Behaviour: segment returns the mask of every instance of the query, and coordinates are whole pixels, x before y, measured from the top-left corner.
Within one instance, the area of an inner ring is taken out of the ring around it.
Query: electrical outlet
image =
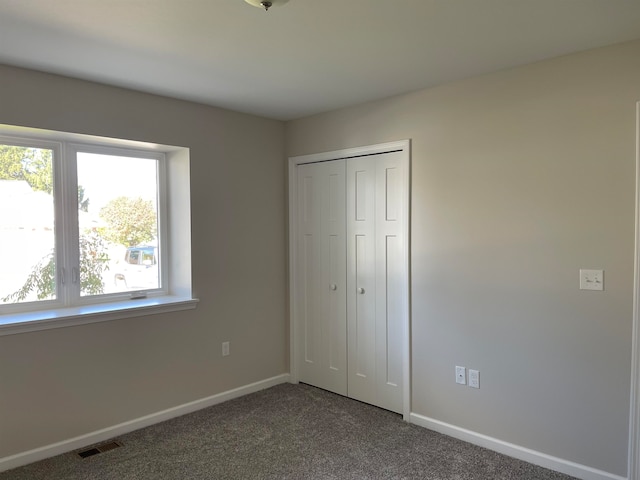
[[[230,353],[230,342],[227,341],[222,343],[222,356],[228,356]]]
[[[479,372],[478,370],[469,369],[469,374],[468,383],[469,387],[479,389],[480,387]]]
[[[456,378],[456,382],[457,384],[466,385],[466,368],[461,366],[456,366],[455,369]]]
[[[604,290],[604,270],[580,269],[580,290],[596,290],[600,291]]]

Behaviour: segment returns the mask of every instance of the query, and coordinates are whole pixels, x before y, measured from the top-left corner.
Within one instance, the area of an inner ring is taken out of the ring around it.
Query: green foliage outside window
[[[52,150],[26,147],[5,145],[0,145],[0,179],[7,180],[22,180],[28,183],[34,191],[43,191],[50,194],[53,192],[53,181]]]
[[[86,231],[80,238],[80,267],[81,291],[83,295],[96,295],[104,293],[104,285],[102,279],[102,273],[108,269],[109,258],[105,251],[104,241],[97,232]],[[22,287],[19,290],[1,299],[4,303],[25,301],[32,291],[36,293],[38,300],[46,300],[54,298],[56,286],[55,281],[55,259],[53,251],[48,254],[35,265]]]
[[[156,212],[151,201],[123,196],[121,196],[112,200],[100,210],[100,217],[106,222],[107,227],[101,231],[107,240],[128,247],[141,245],[151,241],[156,237],[157,231],[157,219]]]

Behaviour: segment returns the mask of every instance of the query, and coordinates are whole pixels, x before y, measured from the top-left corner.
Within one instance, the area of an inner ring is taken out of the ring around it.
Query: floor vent
[[[88,449],[78,452],[78,455],[83,458],[85,458],[117,448],[121,446],[118,442],[112,441],[114,442],[108,442]]]

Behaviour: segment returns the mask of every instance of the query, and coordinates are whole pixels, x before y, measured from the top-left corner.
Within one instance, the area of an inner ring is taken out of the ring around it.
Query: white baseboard
[[[280,384],[289,382],[289,373],[277,376],[181,405],[116,425],[49,445],[0,459],[0,472],[18,467],[87,446],[149,426],[167,420],[190,413],[236,398]]]
[[[482,447],[543,467],[569,475],[584,480],[628,480],[623,477],[549,455],[500,440],[411,412],[409,422]]]

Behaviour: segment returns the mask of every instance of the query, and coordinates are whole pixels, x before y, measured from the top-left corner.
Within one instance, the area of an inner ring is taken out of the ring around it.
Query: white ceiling
[[[292,119],[573,52],[640,38],[640,0],[295,0],[266,12],[239,0],[0,0],[0,63],[21,66],[194,101],[282,120]]]

